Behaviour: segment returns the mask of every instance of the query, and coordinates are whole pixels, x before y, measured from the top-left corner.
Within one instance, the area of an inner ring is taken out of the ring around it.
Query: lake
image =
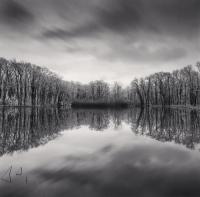
[[[188,196],[193,197],[200,196],[200,120],[200,113],[194,110],[176,109],[155,109],[143,110],[138,108],[113,110],[105,109],[72,109],[66,110],[31,108],[5,108],[0,110],[0,197],[13,197],[61,197],[65,196],[74,197],[130,197],[134,196],[141,197],[183,197]]]

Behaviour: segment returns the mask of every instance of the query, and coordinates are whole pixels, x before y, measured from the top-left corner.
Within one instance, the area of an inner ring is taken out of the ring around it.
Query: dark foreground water
[[[126,110],[66,110],[60,111],[53,109],[40,109],[8,108],[0,111],[0,197],[61,197],[65,196],[72,197],[179,197],[200,197],[200,154],[199,150],[200,134],[200,113],[195,111],[179,110],[164,110],[156,109],[148,111],[138,109]]]

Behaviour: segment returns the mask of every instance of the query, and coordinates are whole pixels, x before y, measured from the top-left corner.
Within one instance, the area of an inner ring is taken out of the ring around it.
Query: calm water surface
[[[141,197],[195,197],[200,196],[200,117],[200,112],[184,110],[168,110],[154,109],[149,111],[140,109],[124,110],[71,110],[41,109],[8,108],[0,110],[0,196],[13,197],[41,197],[58,197],[62,196],[77,197],[130,197],[134,196]]]

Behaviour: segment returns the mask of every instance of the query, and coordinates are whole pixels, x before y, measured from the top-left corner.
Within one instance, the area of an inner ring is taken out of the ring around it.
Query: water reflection
[[[85,196],[90,197],[103,197],[107,196],[116,197],[130,197],[134,196],[141,197],[151,196],[156,197],[164,197],[179,196],[183,197],[194,196],[200,196],[199,184],[200,180],[200,171],[199,167],[200,157],[188,149],[183,149],[172,145],[159,143],[160,142],[150,141],[138,138],[137,141],[132,142],[120,137],[123,148],[117,147],[118,140],[115,135],[113,141],[109,141],[110,145],[105,145],[100,148],[95,147],[93,152],[75,155],[75,153],[66,154],[58,158],[63,161],[61,165],[52,154],[52,159],[47,159],[46,164],[39,166],[34,166],[28,173],[28,184],[25,183],[25,177],[22,179],[16,179],[10,184],[4,182],[0,184],[1,197],[13,196],[26,197],[60,197],[64,196],[77,197]]]
[[[27,150],[32,147],[36,147],[39,145],[44,144],[58,136],[60,131],[65,130],[70,130],[82,126],[87,125],[91,130],[102,131],[108,128],[111,123],[114,124],[115,128],[119,128],[123,121],[130,125],[133,132],[142,135],[147,135],[160,141],[172,141],[183,144],[189,148],[195,148],[195,145],[200,142],[200,113],[196,111],[181,110],[173,109],[163,110],[159,109],[143,110],[139,109],[125,110],[65,110],[50,109],[29,108],[5,108],[0,111],[0,155],[18,150]]]
[[[130,197],[134,196],[141,197],[151,196],[156,197],[163,197],[182,196],[180,197],[196,196],[200,196],[200,190],[198,184],[200,181],[200,171],[198,165],[200,158],[191,158],[190,152],[187,152],[168,146],[163,147],[158,144],[154,144],[142,145],[136,144],[122,150],[111,150],[106,153],[104,151],[100,150],[92,154],[83,155],[78,157],[65,157],[65,167],[57,169],[52,169],[42,168],[34,172],[37,176],[40,183],[48,183],[48,184],[39,189],[47,191],[49,196],[61,196],[65,195],[69,196],[106,197],[104,196],[118,197]]]
[[[139,109],[119,110],[66,110],[31,108],[6,108],[1,110],[0,119],[0,147],[1,151],[0,164],[0,196],[39,197],[60,197],[64,196],[77,197],[83,196],[92,197],[103,197],[107,196],[112,197],[129,197],[133,196],[144,197],[148,196],[161,197],[182,196],[180,197],[195,196],[200,196],[199,181],[200,183],[200,171],[199,167],[200,159],[200,153],[196,150],[190,150],[196,147],[199,142],[199,119],[200,113],[196,111],[185,110],[167,109],[163,110],[159,109],[143,110]],[[162,142],[172,141],[177,143],[164,143]]]
[[[0,111],[0,153],[1,155],[12,152],[16,150],[26,150],[32,147],[36,147],[41,144],[44,143],[50,139],[55,137],[62,128],[62,126],[64,123],[59,117],[57,112],[54,110],[41,110],[37,109],[15,108],[5,108]]]
[[[150,110],[144,110],[140,111],[139,115],[130,115],[131,119],[130,121],[132,124],[132,128],[134,132],[144,135],[144,134],[149,136],[157,140],[162,141],[173,141],[176,143],[182,144],[189,148],[193,149],[200,141],[200,112],[194,110],[178,109],[154,109]]]

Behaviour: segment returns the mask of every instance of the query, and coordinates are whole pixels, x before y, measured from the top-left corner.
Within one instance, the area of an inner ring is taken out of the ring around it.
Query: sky
[[[37,65],[46,67],[60,75],[63,79],[71,81],[71,80],[86,83],[92,80],[104,80],[110,82],[118,81],[123,84],[127,84],[136,77],[143,77],[155,72],[166,71],[171,71],[191,64],[193,65],[200,60],[200,36],[199,32],[200,22],[200,0],[0,0],[0,56],[9,59],[15,59],[19,61],[27,61]]]

